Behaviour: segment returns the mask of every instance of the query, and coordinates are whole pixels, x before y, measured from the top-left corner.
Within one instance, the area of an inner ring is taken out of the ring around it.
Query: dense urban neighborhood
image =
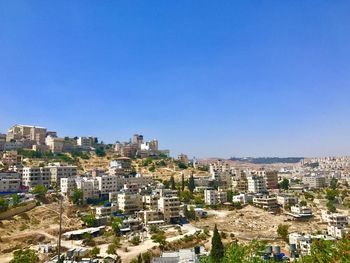
[[[129,141],[106,144],[94,136],[59,137],[57,132],[43,127],[24,125],[15,125],[7,130],[7,134],[0,134],[0,262],[141,262],[165,263],[170,262],[252,262],[280,261],[287,262],[332,262],[328,261],[312,261],[316,257],[332,257],[335,262],[350,262],[349,214],[350,208],[350,157],[298,158],[285,162],[279,159],[253,162],[251,158],[211,159],[198,159],[182,154],[172,158],[168,149],[161,149],[157,139],[145,140],[143,135],[134,134]]]

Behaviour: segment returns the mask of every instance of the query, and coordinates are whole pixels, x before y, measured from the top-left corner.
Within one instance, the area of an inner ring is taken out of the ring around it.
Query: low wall
[[[36,202],[35,201],[31,201],[23,205],[19,206],[14,208],[12,208],[4,212],[0,213],[0,220],[6,219],[24,212],[28,211],[32,209],[36,206]]]

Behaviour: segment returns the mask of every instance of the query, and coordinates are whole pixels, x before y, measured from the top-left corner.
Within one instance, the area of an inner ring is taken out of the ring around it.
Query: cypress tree
[[[195,184],[193,175],[192,173],[189,179],[189,183],[188,187],[191,192],[192,194],[195,188]]]
[[[175,181],[173,176],[171,176],[170,181],[170,185],[172,190],[176,190],[176,188]]]
[[[181,181],[181,190],[184,191],[185,187],[185,181],[184,174],[182,171],[182,173],[181,176],[182,174]]]
[[[212,247],[211,251],[210,256],[214,262],[220,262],[224,255],[224,247],[222,243],[220,235],[217,228],[216,224],[215,223],[212,240]]]

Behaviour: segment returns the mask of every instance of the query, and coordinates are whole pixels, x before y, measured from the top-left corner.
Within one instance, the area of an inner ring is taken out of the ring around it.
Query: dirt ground
[[[0,221],[0,262],[8,262],[7,258],[11,258],[12,252],[17,249],[35,245],[51,243],[52,245],[56,245],[59,225],[58,227],[59,218],[58,215],[59,208],[57,203],[52,203],[39,206],[25,213],[15,216],[10,219]],[[81,221],[76,215],[76,209],[66,203],[64,206],[63,222],[62,231],[69,231],[81,227]]]
[[[302,222],[289,220],[287,216],[283,214],[275,215],[269,213],[261,209],[251,206],[247,206],[239,210],[230,211],[222,210],[208,210],[208,218],[193,222],[193,225],[199,228],[209,227],[211,230],[216,223],[219,230],[234,234],[239,241],[249,241],[255,239],[270,241],[277,241],[278,238],[277,233],[277,228],[279,224],[285,224],[289,225],[289,232],[313,232],[326,229],[326,225],[322,224],[317,216],[316,217],[305,222]]]

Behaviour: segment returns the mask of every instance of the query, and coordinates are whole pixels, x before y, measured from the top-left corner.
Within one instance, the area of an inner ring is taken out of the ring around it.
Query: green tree
[[[22,249],[15,251],[13,254],[14,256],[10,263],[35,263],[39,262],[39,258],[36,254],[34,250],[28,249]]]
[[[152,238],[153,241],[159,244],[160,249],[161,249],[162,251],[165,246],[167,242],[166,243],[166,238],[164,233],[163,231],[159,231],[159,232],[153,235]]]
[[[95,247],[91,249],[90,254],[92,258],[96,258],[97,256],[100,252],[100,248],[96,247]]]
[[[140,244],[141,242],[140,236],[136,235],[134,236],[129,240],[131,244],[135,245],[136,246]]]
[[[333,178],[332,178],[330,182],[330,187],[332,190],[336,190],[337,189],[338,181],[337,179]]]
[[[33,194],[37,195],[37,197],[41,198],[45,196],[47,192],[47,188],[43,185],[38,185],[34,187],[32,191]]]
[[[7,199],[1,198],[0,199],[0,212],[4,212],[8,210],[9,204]]]
[[[85,216],[82,219],[87,226],[92,227],[96,227],[98,224],[97,220],[95,216],[96,215],[90,214]]]
[[[182,191],[179,195],[181,201],[186,203],[190,202],[193,198],[193,194],[190,191],[186,190],[184,191]]]
[[[327,204],[327,208],[329,212],[334,213],[337,211],[335,206],[333,202],[332,201],[328,201]]]
[[[195,188],[195,184],[193,175],[192,173],[189,179],[189,182],[188,187],[191,193],[193,193],[193,192]]]
[[[152,255],[151,253],[147,251],[147,252],[142,253],[142,259],[143,263],[150,263],[152,259]]]
[[[188,167],[185,163],[179,162],[178,164],[178,168],[183,170],[188,168]]]
[[[171,176],[170,181],[170,185],[172,190],[176,190],[176,186],[175,181],[173,176]]]
[[[279,183],[279,188],[286,190],[290,189],[289,188],[289,180],[285,178],[282,180],[283,181]]]
[[[107,254],[109,254],[116,255],[117,253],[117,249],[116,245],[112,243],[113,244],[109,244],[107,248],[107,252],[106,250]]]
[[[213,233],[212,242],[211,240],[212,248],[210,254],[210,256],[214,262],[220,262],[224,255],[225,251],[220,235],[217,228],[216,223],[214,229]]]
[[[12,194],[11,198],[12,197],[13,206],[17,206],[20,202],[20,196],[17,194]]]
[[[114,217],[116,218],[113,218],[112,225],[111,223],[112,228],[116,235],[119,235],[120,233],[120,226],[122,222],[122,219],[118,217]]]
[[[106,154],[104,148],[101,146],[100,146],[95,149],[95,153],[98,157],[102,157],[106,156]]]
[[[289,227],[288,225],[280,224],[279,226],[278,224],[277,232],[278,236],[282,238],[284,241],[288,242],[288,231]]]
[[[72,196],[72,202],[77,205],[82,205],[83,203],[83,191],[82,193],[81,189],[76,188],[76,190],[75,188]]]

